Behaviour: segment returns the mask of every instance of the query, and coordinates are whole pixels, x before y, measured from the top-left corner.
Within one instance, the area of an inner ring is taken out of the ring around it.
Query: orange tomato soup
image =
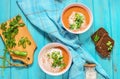
[[[72,6],[68,8],[63,12],[62,16],[62,20],[64,25],[67,29],[70,29],[69,18],[69,17],[72,13],[73,12],[77,12],[83,14],[85,19],[83,20],[85,21],[83,25],[81,26],[79,30],[76,31],[81,31],[85,30],[90,22],[90,16],[86,9],[82,8],[84,7],[76,6]]]

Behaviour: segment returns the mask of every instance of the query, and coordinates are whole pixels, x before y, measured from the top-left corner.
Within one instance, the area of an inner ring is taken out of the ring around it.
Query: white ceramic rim
[[[40,50],[42,51],[39,52],[38,59],[38,63],[41,69],[46,73],[53,76],[56,76],[64,74],[70,67],[72,62],[72,57],[70,52],[67,47],[62,44],[58,43],[50,43],[46,45]],[[40,61],[40,57],[42,53],[41,52],[44,51],[47,47],[51,46],[53,47],[50,47],[50,48],[59,46],[65,49],[68,53],[70,57],[69,63],[67,67],[67,68],[62,71],[57,73],[53,73],[48,71],[43,68],[43,66],[41,66]]]
[[[63,10],[61,16],[61,21],[63,25],[64,28],[71,33],[76,34],[80,34],[85,32],[92,26],[93,20],[93,16],[91,10],[86,6],[82,3],[74,3],[67,5]],[[62,16],[65,11],[70,7],[74,7],[72,6],[79,6],[84,8],[88,13],[90,17],[90,22],[88,26],[85,30],[76,32],[74,32],[65,27],[65,26],[62,20]]]

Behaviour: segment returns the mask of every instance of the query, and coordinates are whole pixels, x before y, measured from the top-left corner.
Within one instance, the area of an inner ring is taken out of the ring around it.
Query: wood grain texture
[[[95,26],[95,30],[97,30],[100,26],[101,28],[101,26],[105,28],[109,34],[109,36],[111,32],[110,31],[111,28],[109,28],[110,26],[110,20],[111,22],[110,16],[111,16],[109,12],[109,3],[108,2],[110,1],[106,0],[107,1],[103,0],[102,0],[100,5],[100,2],[97,0],[95,1],[94,2],[94,8],[95,6],[94,11],[94,15],[95,19],[94,20]],[[108,60],[109,59],[103,59],[97,54],[96,55],[96,61],[97,59],[99,63],[103,65],[102,66],[109,75],[111,79],[114,79],[112,78],[113,76],[113,72],[112,67],[113,69],[112,62],[113,62],[112,59]],[[105,6],[101,6],[101,4],[103,5]],[[99,52],[95,52],[97,53]]]
[[[76,0],[77,3],[82,3],[89,7],[91,10],[93,14],[93,19],[94,19],[92,27],[86,32],[78,36],[82,47],[92,55],[102,66],[105,70],[110,76],[110,79],[120,79],[120,62],[119,64],[120,56],[120,40],[119,42],[120,36],[120,7],[119,9],[120,4],[120,0]],[[56,77],[45,74],[39,67],[38,64],[38,54],[42,47],[48,43],[51,42],[44,33],[40,32],[36,27],[35,29],[26,18],[18,7],[16,3],[16,0],[1,0],[0,5],[0,23],[1,23],[17,15],[18,14],[22,15],[24,21],[36,44],[37,44],[37,48],[34,55],[34,59],[33,64],[29,66],[26,68],[13,68],[15,67],[5,69],[4,73],[2,73],[2,69],[0,69],[0,79],[68,79],[68,72],[60,76],[56,76]],[[97,50],[96,52],[95,47],[90,37],[97,29],[101,27],[102,26],[107,30],[109,34],[115,41],[115,45],[113,50],[111,54],[111,58],[109,60],[107,59],[103,59],[99,56]],[[0,55],[4,55],[3,54],[4,42],[3,44],[1,37],[0,40]],[[100,75],[98,73],[98,78],[96,79],[102,79]],[[70,0],[68,1],[70,2],[66,3],[67,4],[72,3]],[[0,65],[2,65],[2,60],[0,60]],[[9,55],[7,55],[8,59],[10,59]],[[16,61],[16,62],[21,63],[21,62]],[[11,61],[13,61],[12,59]]]
[[[10,1],[6,0],[2,1],[0,3],[0,23],[6,21],[8,19],[10,19]],[[0,79],[10,79],[11,77],[10,72],[11,74],[11,69],[9,68],[7,69],[3,70],[5,69],[0,69]],[[0,56],[3,56],[3,52],[5,52],[3,50],[5,46],[4,45],[2,38],[0,36]],[[0,58],[0,64],[1,66],[3,62]],[[10,57],[7,53],[7,58],[10,59]],[[6,64],[7,64],[7,63],[6,62]]]
[[[111,17],[110,15],[111,20],[110,24],[111,23],[110,29],[111,28],[110,32],[112,32],[110,34],[112,35],[110,36],[114,38],[116,42],[115,41],[115,45],[112,55],[112,62],[113,60],[112,64],[113,68],[112,67],[113,71],[113,79],[120,79],[120,74],[119,76],[120,72],[120,62],[119,64],[120,57],[120,51],[119,46],[120,48],[120,43],[119,38],[120,40],[120,34],[119,36],[120,32],[120,23],[119,25],[120,17],[120,13],[119,15],[120,11],[120,8],[117,7],[120,5],[120,0],[115,0],[117,1],[111,0],[109,2],[110,13]]]

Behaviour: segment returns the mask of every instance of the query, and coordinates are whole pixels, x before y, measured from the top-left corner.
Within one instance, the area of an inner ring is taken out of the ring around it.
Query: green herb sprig
[[[79,29],[84,21],[84,19],[83,15],[81,15],[77,13],[75,13],[75,22],[74,23],[70,25],[70,29],[72,30],[76,30]]]
[[[94,42],[97,42],[100,38],[97,34],[94,36]]]
[[[11,61],[2,56],[0,56],[0,59],[2,59],[7,62],[8,62],[9,65],[5,66],[7,65],[4,65],[0,66],[0,68],[8,68],[12,66],[17,67],[28,67],[26,66],[28,65],[24,64],[12,63]]]
[[[49,54],[47,55],[48,57],[53,59],[52,67],[57,67],[64,68],[66,65],[63,60],[63,56],[60,55],[60,52],[56,51],[54,51],[54,53],[53,51],[51,55]]]
[[[31,45],[31,41],[26,37],[21,37],[18,43],[18,46],[23,46],[21,47],[26,48],[27,43],[29,45]]]
[[[0,28],[3,30],[4,30],[8,29],[6,28],[7,24],[6,22],[4,23],[2,23]]]

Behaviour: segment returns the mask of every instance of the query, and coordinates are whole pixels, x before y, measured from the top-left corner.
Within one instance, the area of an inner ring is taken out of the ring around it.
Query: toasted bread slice
[[[112,51],[114,45],[114,41],[110,36],[109,38],[108,34],[104,34],[102,38],[101,36],[101,38],[97,44],[96,45],[96,49],[101,56],[101,57],[105,58],[110,56],[110,52]]]
[[[101,27],[101,28],[96,31],[91,37],[93,41],[95,44],[96,45],[101,38],[101,36],[102,38],[105,33],[107,36],[108,33],[105,29]]]

